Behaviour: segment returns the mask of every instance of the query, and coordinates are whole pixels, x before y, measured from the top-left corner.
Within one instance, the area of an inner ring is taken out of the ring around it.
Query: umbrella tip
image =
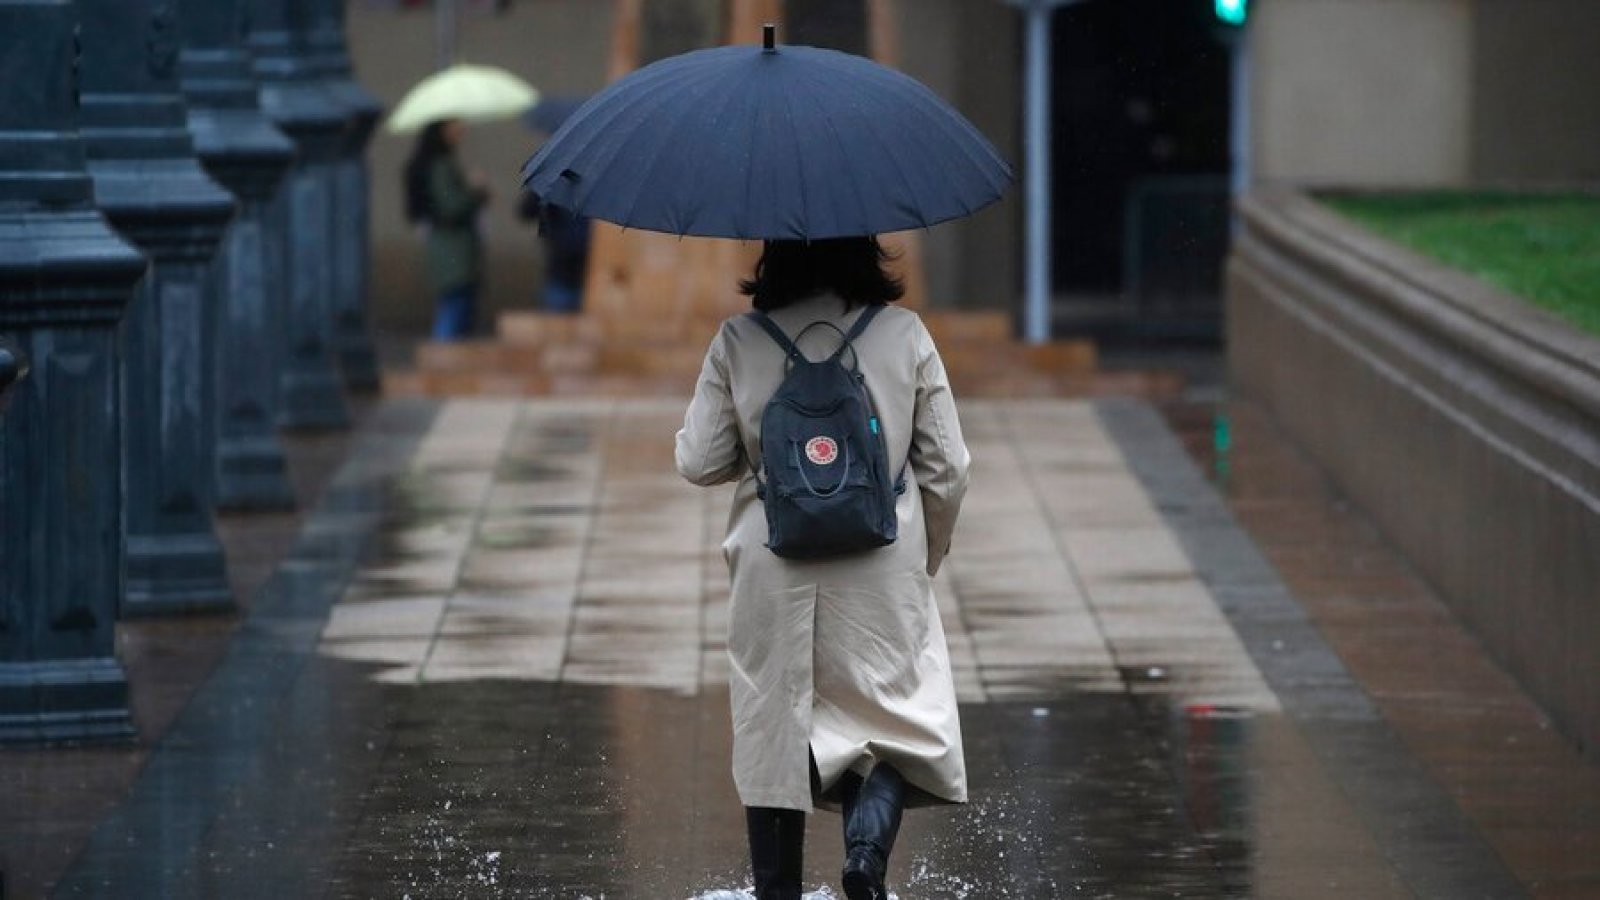
[[[776,26],[772,23],[767,23],[763,25],[763,48],[767,51],[775,51],[776,47]]]

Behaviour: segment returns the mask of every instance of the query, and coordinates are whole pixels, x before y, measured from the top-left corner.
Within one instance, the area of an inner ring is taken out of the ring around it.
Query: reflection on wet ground
[[[382,457],[355,461],[257,604],[222,665],[181,716],[125,802],[103,824],[56,892],[59,897],[523,897],[682,900],[746,884],[742,820],[730,779],[724,651],[727,578],[718,548],[729,496],[681,484],[669,462],[680,405],[619,401],[467,402],[442,407],[425,434]],[[937,584],[957,673],[974,803],[909,815],[891,873],[899,898],[1197,897],[1517,897],[1527,893],[1408,754],[1151,409],[1135,402],[966,404],[962,413],[980,468],[953,560]],[[819,891],[834,880],[840,855],[837,816],[811,817],[806,882]]]
[[[672,472],[669,440],[682,415],[678,402],[568,401],[533,404],[457,403],[448,408],[419,447],[411,473],[399,483],[399,508],[341,602],[334,607],[321,651],[333,657],[386,664],[378,678],[398,683],[491,677],[652,686],[690,694],[725,681],[726,575],[719,551],[732,491],[708,492],[685,483]],[[1055,697],[1072,690],[1171,694],[1193,703],[1269,712],[1277,705],[1198,575],[1088,403],[973,404],[963,414],[983,488],[972,494],[956,540],[960,549],[936,583],[963,700]]]
[[[404,719],[374,772],[360,828],[329,868],[335,896],[456,896],[463,886],[493,887],[466,896],[679,898],[745,883],[742,822],[727,773],[726,696],[717,690],[686,698],[635,688],[531,685],[499,681],[424,685],[403,701]],[[1228,718],[1199,736],[1184,716],[1165,716],[1107,695],[1084,695],[1043,704],[996,703],[966,708],[976,803],[959,811],[924,812],[910,816],[894,873],[901,897],[1243,896],[1252,884],[1249,722]],[[821,814],[812,820],[807,881],[815,887],[834,881],[839,854],[838,818]]]

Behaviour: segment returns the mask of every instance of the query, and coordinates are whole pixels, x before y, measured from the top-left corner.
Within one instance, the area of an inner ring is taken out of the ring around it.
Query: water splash
[[[740,889],[717,889],[695,895],[687,900],[755,900],[751,887]],[[841,896],[834,893],[830,887],[823,886],[818,889],[804,894],[801,900],[842,900]],[[889,894],[889,900],[900,900],[899,896],[891,890]]]

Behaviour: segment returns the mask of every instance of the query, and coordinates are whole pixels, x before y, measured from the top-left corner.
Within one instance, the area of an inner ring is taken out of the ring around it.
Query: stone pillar
[[[77,0],[82,20],[82,131],[97,203],[115,228],[151,257],[151,269],[134,298],[123,330],[127,568],[124,616],[233,608],[223,550],[212,521],[215,450],[214,334],[218,299],[210,290],[210,264],[234,209],[233,198],[206,175],[195,157],[176,71],[179,48],[176,14],[163,0]]]
[[[259,110],[255,78],[245,40],[245,0],[180,0],[183,47],[179,57],[179,77],[188,105],[188,122],[200,160],[210,174],[236,195],[240,208],[213,269],[213,292],[219,303],[215,363],[217,401],[216,506],[230,510],[291,509],[295,503],[284,449],[277,436],[278,385],[283,363],[287,291],[282,232],[269,221],[269,207],[294,156],[294,146]]]
[[[114,624],[122,590],[122,437],[118,325],[146,261],[108,227],[95,208],[78,128],[76,57],[74,36],[78,12],[68,0],[3,0],[0,4],[0,59],[27,79],[0,78],[0,348],[1,361],[0,412],[0,523],[0,571],[0,741],[78,740],[132,735],[125,674],[114,657]]]
[[[333,237],[334,311],[331,340],[348,390],[372,393],[380,388],[380,371],[370,331],[367,311],[370,257],[369,210],[369,174],[365,151],[384,108],[353,77],[345,30],[345,0],[312,0],[314,19],[308,40],[327,91],[342,105],[346,118],[346,137],[333,168],[333,206],[336,224]]]
[[[332,246],[335,227],[332,190],[335,165],[345,138],[345,111],[322,83],[306,36],[310,30],[310,0],[249,0],[250,45],[262,111],[296,144],[297,156],[272,215],[287,238],[286,252],[289,290],[288,341],[281,382],[279,425],[294,430],[315,430],[348,427],[350,421],[330,343],[335,295]]]
[[[0,336],[0,413],[4,412],[13,386],[26,376],[29,370],[26,355],[22,352],[20,347]]]

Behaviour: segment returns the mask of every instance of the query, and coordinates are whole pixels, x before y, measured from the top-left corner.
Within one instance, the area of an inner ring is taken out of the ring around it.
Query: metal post
[[[237,195],[241,207],[215,265],[213,288],[220,305],[214,374],[218,401],[216,496],[218,508],[233,510],[290,509],[295,503],[284,449],[277,435],[278,381],[282,364],[286,288],[281,234],[270,225],[268,209],[294,156],[294,145],[260,112],[250,55],[244,43],[245,0],[181,0],[183,47],[179,57],[179,78],[188,103],[188,122],[198,154],[207,171]]]
[[[369,217],[369,179],[365,151],[384,108],[354,79],[347,44],[345,26],[345,0],[314,0],[314,23],[309,35],[309,44],[327,91],[342,105],[346,115],[346,137],[332,170],[333,207],[338,225],[333,234],[334,303],[329,327],[331,344],[338,359],[347,389],[369,393],[380,389],[381,379],[374,345],[369,330],[367,309],[370,256]]]
[[[123,585],[121,371],[117,326],[146,265],[145,258],[115,234],[96,210],[78,128],[76,56],[72,51],[78,11],[68,0],[12,0],[0,4],[0,59],[29,77],[0,79],[0,243],[0,342],[11,383],[0,398],[0,742],[120,738],[132,735],[126,675],[115,658],[115,620]]]
[[[271,213],[276,228],[286,235],[286,256],[289,275],[288,348],[281,379],[280,425],[289,429],[310,430],[348,427],[350,421],[328,339],[334,295],[332,242],[335,226],[332,191],[334,165],[345,136],[345,110],[321,83],[307,39],[312,19],[308,0],[251,0],[249,37],[262,111],[296,144],[297,156],[286,185]]]
[[[436,66],[440,71],[454,64],[456,55],[458,36],[458,13],[456,0],[435,0],[435,42]]]
[[[1232,65],[1230,138],[1232,162],[1231,175],[1231,192],[1235,203],[1249,191],[1252,174],[1251,118],[1250,51],[1249,27],[1245,25],[1230,41],[1231,61]],[[1238,216],[1236,208],[1231,213],[1233,228],[1237,232]]]
[[[1027,249],[1023,338],[1030,344],[1048,343],[1052,335],[1051,209],[1051,26],[1055,9],[1077,0],[1011,0],[1012,4],[1022,8],[1026,16],[1025,93],[1025,174]]]
[[[234,607],[222,547],[212,522],[215,449],[213,354],[217,299],[212,293],[209,266],[235,209],[232,196],[209,178],[196,160],[176,71],[179,43],[175,13],[164,0],[77,0],[82,19],[82,131],[97,202],[115,228],[151,257],[152,269],[133,300],[124,329],[125,367],[127,583],[122,613],[131,616]]]

